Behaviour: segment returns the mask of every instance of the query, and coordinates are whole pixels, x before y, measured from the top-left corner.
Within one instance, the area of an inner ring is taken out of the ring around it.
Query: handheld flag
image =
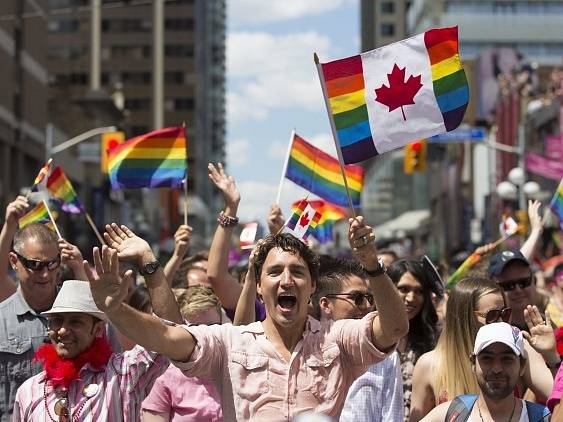
[[[40,170],[33,183],[31,190],[33,191],[37,191],[41,189],[46,187],[47,180],[52,171],[52,167],[53,165],[51,157],[46,163]]]
[[[78,197],[70,181],[60,166],[56,166],[53,170],[48,178],[47,185],[47,189],[52,196],[61,203],[61,208],[66,212],[74,214],[84,213],[85,210]]]
[[[292,234],[299,239],[303,241],[306,241],[309,235],[313,232],[321,218],[321,214],[312,207],[306,200],[302,200],[294,211],[292,215],[286,223],[283,231]]]
[[[187,173],[187,160],[185,131],[183,127],[171,127],[154,131],[131,139],[117,146],[109,151],[108,162],[108,171],[111,183],[112,189],[133,188],[154,188],[167,187],[180,188]]]
[[[335,222],[347,216],[346,210],[322,200],[311,200],[307,202],[322,215],[315,229],[311,234],[322,244],[329,242],[333,240],[333,227]],[[292,210],[296,211],[301,203],[301,201],[297,201],[292,206]]]
[[[307,142],[300,135],[294,134],[290,150],[285,177],[305,189],[329,202],[344,207],[348,207],[348,199],[338,160]],[[364,168],[358,165],[349,165],[344,167],[350,194],[354,207],[359,207],[364,177]]]
[[[47,210],[43,202],[40,202],[23,216],[19,220],[19,228],[21,229],[30,224],[37,223],[46,223],[51,221]]]
[[[241,232],[240,237],[240,250],[246,250],[254,248],[254,243],[258,227],[258,222],[252,222],[244,225],[244,227]]]
[[[519,226],[517,222],[510,216],[503,215],[503,217],[502,221],[499,226],[499,230],[500,234],[503,238],[507,238],[510,237],[518,232],[519,228]]]
[[[458,281],[462,279],[467,272],[476,264],[481,260],[482,256],[475,252],[469,256],[452,275],[450,275],[447,281],[446,286],[448,288],[452,288]]]
[[[559,184],[555,193],[549,205],[549,206],[557,216],[559,220],[559,224],[560,230],[563,230],[563,178]]]
[[[416,139],[426,138],[455,129],[462,121],[469,99],[469,88],[458,50],[458,27],[433,29],[402,41],[351,57],[317,65],[334,134],[341,151],[343,162],[347,164],[360,162],[388,151],[399,148]]]

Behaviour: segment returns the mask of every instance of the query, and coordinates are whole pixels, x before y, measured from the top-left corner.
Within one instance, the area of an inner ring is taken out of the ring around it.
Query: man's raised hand
[[[209,178],[222,193],[227,206],[238,206],[240,199],[240,194],[236,185],[234,178],[226,175],[222,163],[218,163],[216,168],[212,163],[208,163]]]
[[[133,261],[140,267],[147,263],[156,260],[150,246],[146,241],[133,233],[130,229],[123,225],[119,226],[114,223],[111,224],[106,226],[106,231],[104,234],[104,238],[108,246],[117,251],[116,257],[125,261]]]
[[[6,224],[17,228],[19,219],[24,216],[26,211],[29,206],[28,201],[26,197],[19,195],[15,200],[8,204],[5,215],[5,222]]]
[[[193,230],[192,226],[185,225],[181,225],[176,231],[174,235],[175,246],[174,251],[174,255],[178,256],[183,258],[190,245],[190,241]]]
[[[95,273],[87,261],[83,261],[84,269],[89,282],[93,298],[98,308],[103,312],[108,314],[119,309],[123,300],[126,298],[131,280],[133,274],[131,270],[126,271],[122,279],[119,272],[118,254],[116,250],[103,246],[101,252],[97,246],[93,250],[93,257]]]
[[[267,222],[269,229],[270,233],[274,235],[280,231],[283,226],[285,222],[281,209],[278,204],[273,203],[271,207],[267,217]]]
[[[348,234],[350,246],[356,259],[361,263],[366,270],[371,271],[379,267],[379,264],[377,260],[377,249],[375,245],[375,236],[372,227],[366,225],[362,216],[358,216],[355,218],[350,218],[349,221],[350,225]]]

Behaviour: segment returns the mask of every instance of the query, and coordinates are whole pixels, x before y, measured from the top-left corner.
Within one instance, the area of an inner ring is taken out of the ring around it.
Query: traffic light
[[[114,132],[109,132],[102,134],[101,141],[100,154],[101,172],[107,174],[108,172],[108,151],[118,145],[124,142],[125,138],[125,133],[122,131],[118,131]]]
[[[417,172],[422,172],[426,170],[427,154],[427,140],[419,140],[409,144],[405,146],[404,151],[404,172],[407,174],[411,174]]]

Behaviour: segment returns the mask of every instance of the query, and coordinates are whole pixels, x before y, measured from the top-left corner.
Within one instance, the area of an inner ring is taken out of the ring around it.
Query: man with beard
[[[247,325],[181,326],[165,323],[154,316],[140,313],[122,303],[123,288],[118,278],[102,265],[96,265],[96,275],[87,267],[92,293],[98,307],[104,311],[117,328],[137,343],[167,356],[188,376],[197,376],[211,379],[220,393],[224,420],[245,420],[290,421],[299,413],[312,411],[338,418],[350,384],[373,364],[383,360],[409,328],[406,312],[396,289],[378,260],[373,229],[365,224],[362,216],[350,220],[349,240],[356,257],[365,269],[378,311],[369,313],[363,319],[320,322],[307,316],[308,303],[315,288],[318,275],[318,259],[304,243],[289,234],[270,235],[266,237],[257,250],[254,265],[258,293],[262,296],[266,309],[266,320]],[[99,256],[97,248],[93,256]]]
[[[499,421],[537,422],[550,420],[549,410],[543,405],[522,400],[514,396],[514,388],[523,373],[526,359],[522,332],[517,328],[503,322],[499,322],[486,325],[480,328],[476,337],[473,353],[470,357],[473,371],[481,391],[478,395],[469,394],[456,397],[451,401],[442,404],[433,409],[422,421],[424,422]]]

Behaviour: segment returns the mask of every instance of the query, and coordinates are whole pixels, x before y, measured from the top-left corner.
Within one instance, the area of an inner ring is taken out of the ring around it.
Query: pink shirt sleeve
[[[547,403],[548,409],[549,407],[550,412],[553,412],[554,406],[558,404],[563,394],[563,363],[559,369],[556,375],[553,389],[548,399]]]
[[[347,319],[336,321],[332,326],[329,334],[339,346],[344,358],[352,368],[357,366],[359,373],[363,373],[367,367],[381,361],[394,351],[395,347],[385,353],[377,349],[372,341],[373,321],[378,312],[371,312],[359,320]]]

